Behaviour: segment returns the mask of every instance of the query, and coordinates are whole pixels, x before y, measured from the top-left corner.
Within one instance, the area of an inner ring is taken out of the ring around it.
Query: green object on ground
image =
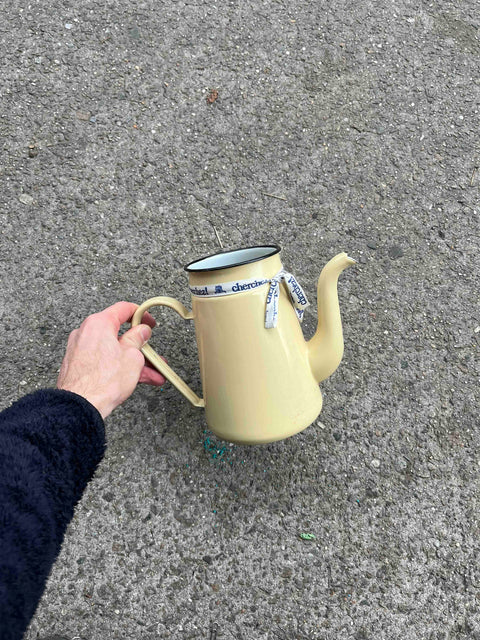
[[[313,534],[309,533],[301,533],[299,537],[305,540],[312,540],[316,538],[317,537]]]

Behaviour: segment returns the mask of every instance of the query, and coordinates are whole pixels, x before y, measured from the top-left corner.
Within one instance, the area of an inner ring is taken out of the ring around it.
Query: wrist
[[[100,414],[103,420],[112,412],[114,407],[109,406],[105,399],[100,396],[96,396],[93,394],[86,392],[82,389],[73,385],[60,385],[56,387],[60,390],[63,390],[71,392],[83,398],[91,404]]]

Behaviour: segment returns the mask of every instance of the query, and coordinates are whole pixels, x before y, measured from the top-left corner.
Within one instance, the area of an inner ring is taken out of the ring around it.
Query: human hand
[[[155,369],[147,365],[140,349],[151,336],[151,328],[155,326],[155,319],[149,313],[145,313],[142,319],[143,323],[128,330],[118,339],[118,333],[121,325],[130,320],[138,307],[135,303],[119,302],[102,311],[88,316],[78,329],[71,332],[57,382],[57,388],[71,391],[84,397],[97,408],[104,419],[132,394],[138,382],[159,386],[165,383],[165,378]]]

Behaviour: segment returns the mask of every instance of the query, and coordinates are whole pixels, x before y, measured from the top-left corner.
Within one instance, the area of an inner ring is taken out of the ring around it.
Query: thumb
[[[139,349],[146,343],[151,336],[152,331],[149,325],[141,324],[137,326],[130,329],[123,334],[119,340],[119,341],[123,346],[132,347]]]

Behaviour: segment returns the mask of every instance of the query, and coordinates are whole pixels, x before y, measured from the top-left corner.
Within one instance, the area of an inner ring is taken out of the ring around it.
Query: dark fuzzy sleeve
[[[67,391],[52,389],[44,389],[25,396],[0,414],[0,640],[19,640],[23,635],[40,599],[52,565],[59,552],[66,528],[73,515],[74,508],[103,456],[105,445],[104,422],[97,409],[81,396]]]

